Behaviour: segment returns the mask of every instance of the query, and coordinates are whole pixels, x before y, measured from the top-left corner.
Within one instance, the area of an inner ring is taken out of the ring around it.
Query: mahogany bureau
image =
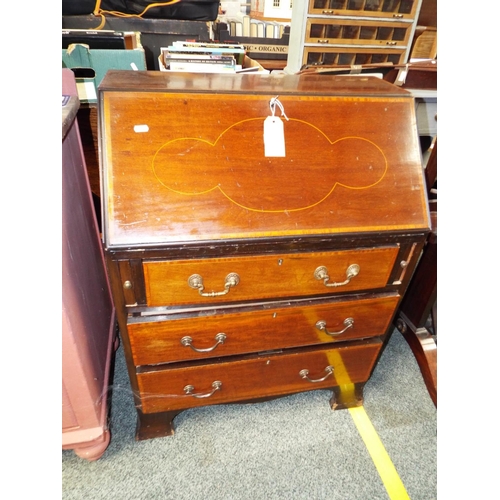
[[[311,75],[228,75],[151,72],[109,71],[98,89],[103,230],[106,259],[138,417],[137,440],[173,434],[173,418],[183,410],[204,405],[265,400],[314,389],[331,389],[333,410],[362,405],[364,387],[392,330],[391,322],[417,262],[430,226],[412,94],[378,78]]]

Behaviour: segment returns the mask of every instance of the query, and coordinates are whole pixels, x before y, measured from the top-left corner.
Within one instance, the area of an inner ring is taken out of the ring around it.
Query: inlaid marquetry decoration
[[[110,209],[109,225],[104,230],[114,244],[127,244],[138,240],[150,244],[177,240],[180,234],[192,241],[210,238],[278,237],[300,232],[304,234],[331,234],[353,229],[364,232],[374,232],[388,229],[411,229],[425,224],[426,213],[410,208],[425,206],[421,161],[418,151],[418,136],[412,134],[413,101],[406,97],[395,97],[390,106],[380,97],[292,96],[284,86],[279,93],[237,95],[233,93],[215,94],[147,92],[109,93],[104,101],[107,150],[104,160],[107,202]],[[355,83],[361,86],[375,86],[367,79],[359,78]],[[265,79],[249,79],[256,86],[270,83]],[[132,202],[134,198],[141,198],[141,204]],[[234,79],[226,79],[223,84],[233,83]]]
[[[160,147],[153,158],[152,169],[158,181],[169,191],[186,196],[202,196],[214,192],[226,198],[236,205],[247,210],[265,212],[291,212],[309,209],[320,204],[334,193],[336,186],[342,186],[349,189],[368,189],[379,183],[386,174],[388,166],[387,159],[382,149],[374,142],[362,137],[351,136],[332,139],[318,127],[306,121],[292,118],[283,121],[286,151],[285,157],[266,157],[264,153],[263,129],[265,116],[240,121],[223,130],[214,142],[201,138],[184,137],[171,140]],[[248,137],[252,138],[253,143],[242,156],[241,140]],[[211,176],[205,175],[207,169],[206,158],[210,158]],[[266,175],[259,174],[264,170]]]

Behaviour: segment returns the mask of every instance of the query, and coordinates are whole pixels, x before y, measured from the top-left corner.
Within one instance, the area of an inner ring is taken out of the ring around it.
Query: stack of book
[[[160,59],[160,69],[167,71],[214,73],[235,73],[253,71],[258,71],[261,69],[260,65],[253,65],[249,67],[245,64],[246,60],[246,50],[241,44],[226,43],[198,42],[178,41],[165,48],[161,48]]]
[[[219,17],[216,23],[222,26],[215,26],[215,31],[219,31],[221,29],[226,29],[231,37],[251,37],[258,38],[281,39],[285,31],[285,28],[290,27],[290,22],[286,21],[285,22],[272,20],[260,19],[252,17],[249,15],[245,15],[238,18],[229,18],[222,16]]]

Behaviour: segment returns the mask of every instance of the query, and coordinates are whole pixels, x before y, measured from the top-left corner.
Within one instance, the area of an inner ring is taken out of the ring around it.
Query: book
[[[170,52],[166,49],[163,53],[164,59],[180,60],[184,60],[188,59],[199,62],[222,62],[227,63],[233,61],[235,64],[235,57],[232,55],[208,54],[196,53],[192,53],[188,51],[184,52]]]
[[[250,37],[251,23],[251,19],[249,15],[244,15],[242,21],[243,29],[242,36],[248,37],[249,35]]]
[[[164,54],[163,60],[166,66],[172,62],[186,62],[210,64],[232,65],[236,65],[235,57],[229,56],[204,56],[196,57],[196,54]]]
[[[167,68],[171,71],[194,72],[211,73],[235,73],[237,69],[241,69],[241,65],[232,65],[212,64],[191,62],[175,61],[171,61],[169,67]]]
[[[250,25],[250,36],[252,37],[256,37],[258,36],[257,31],[257,23],[255,20],[251,20]]]
[[[265,37],[268,38],[277,38],[277,36],[275,36],[275,25],[271,22],[266,22],[265,25]]]
[[[262,38],[266,37],[265,36],[265,26],[264,22],[258,22],[257,25],[257,37]]]
[[[231,36],[236,36],[236,21],[232,20],[230,22],[229,20],[230,32]]]
[[[231,43],[193,42],[186,42],[181,41],[177,42],[173,42],[173,44],[167,48],[160,48],[161,52],[167,51],[171,53],[180,53],[184,52],[193,53],[221,55],[233,55],[236,60],[236,64],[242,65],[246,51],[245,47],[241,44]]]
[[[241,49],[245,50],[242,44],[232,43],[202,42],[179,41],[175,41],[172,43],[172,47],[195,48],[204,48],[208,49],[212,48],[217,49],[234,49],[238,50]]]
[[[206,66],[222,66],[226,68],[233,68],[235,71],[236,63],[235,58],[231,56],[203,55],[195,54],[170,54],[164,53],[163,62],[166,69],[173,69],[181,66],[192,65],[192,67],[205,65],[207,71],[214,71],[214,68],[209,68]]]

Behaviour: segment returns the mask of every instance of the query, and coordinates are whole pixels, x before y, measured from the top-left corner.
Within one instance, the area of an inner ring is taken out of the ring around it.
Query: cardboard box
[[[142,46],[131,50],[109,49],[90,49],[88,45],[79,43],[69,45],[67,49],[62,49],[62,67],[72,69],[75,74],[78,94],[81,103],[97,103],[97,88],[108,70],[112,69],[125,70],[146,70],[146,62],[144,50]]]
[[[246,36],[231,36],[226,22],[218,22],[214,24],[214,37],[221,43],[238,43],[244,46],[246,50],[246,54],[250,57],[255,59],[276,60],[280,60],[287,61],[290,37],[290,26],[284,27],[284,31],[281,38],[254,37]]]
[[[258,62],[245,55],[242,67],[242,71],[234,74],[240,74],[248,72],[255,73],[264,74],[268,74],[269,70],[264,69]],[[171,71],[165,68],[161,52],[158,58],[158,62],[160,71]]]
[[[211,41],[211,34],[210,23],[203,21],[193,21],[162,19],[105,16],[105,23],[102,29],[120,31],[131,31],[140,32],[141,44],[145,51],[147,70],[159,70],[158,61],[161,47],[165,47],[178,40]],[[75,29],[94,30],[102,21],[101,17],[91,15],[62,15],[62,29]]]

